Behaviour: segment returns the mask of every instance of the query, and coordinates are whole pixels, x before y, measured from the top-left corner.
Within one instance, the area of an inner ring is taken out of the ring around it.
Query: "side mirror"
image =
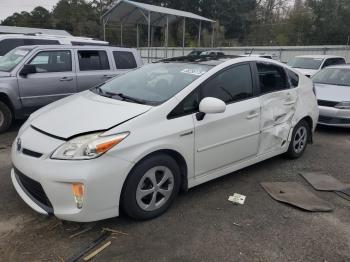
[[[20,70],[20,75],[23,76],[28,76],[26,75],[37,73],[36,66],[34,65],[29,64],[25,64],[21,71]]]
[[[226,111],[226,106],[225,102],[219,99],[211,97],[206,97],[200,102],[199,107],[199,113],[197,116],[197,120],[201,120],[204,118],[205,114],[215,114],[222,113]]]

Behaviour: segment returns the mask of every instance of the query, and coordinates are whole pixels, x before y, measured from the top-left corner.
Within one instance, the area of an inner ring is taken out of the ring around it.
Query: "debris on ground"
[[[91,230],[92,229],[94,228],[92,227],[88,227],[80,231],[69,236],[70,239],[74,238]]]
[[[237,223],[232,222],[234,223],[232,224],[238,227],[241,227],[241,225]]]
[[[350,196],[350,184],[347,184],[340,181],[330,175],[320,172],[301,172],[300,175],[315,189],[321,191],[328,191],[339,192],[342,194],[337,194],[346,199]],[[343,195],[347,196],[348,197],[344,197]]]
[[[246,196],[236,193],[235,192],[233,196],[229,196],[228,201],[235,203],[233,204],[238,204],[243,205],[245,202]]]
[[[104,231],[99,237],[90,243],[85,247],[78,253],[67,259],[67,262],[73,262],[77,261],[81,258],[87,253],[89,252],[97,246],[104,242],[111,234],[110,232]]]
[[[114,229],[108,228],[104,228],[101,230],[115,234],[117,234],[128,235],[128,234]]]
[[[286,203],[295,206],[304,210],[315,212],[329,212],[333,210],[333,207],[327,202],[320,198],[315,195],[302,185],[298,183],[294,182],[265,182],[260,184],[264,189],[271,197],[277,201]]]
[[[97,249],[82,259],[85,261],[88,261],[95,257],[97,255],[101,252],[111,244],[111,241],[109,241],[107,242]]]

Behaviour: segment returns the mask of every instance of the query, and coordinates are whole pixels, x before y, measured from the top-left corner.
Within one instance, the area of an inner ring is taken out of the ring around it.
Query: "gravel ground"
[[[313,192],[321,198],[330,202],[334,207],[334,211],[329,213],[314,213],[306,212],[272,200],[258,183],[266,181],[294,181],[302,183],[312,190],[310,186],[298,175],[298,171],[326,171],[338,179],[350,183],[350,129],[318,128],[315,137],[315,143],[309,147],[301,159],[292,161],[279,156],[197,187],[179,196],[169,211],[161,217],[145,222],[137,222],[123,216],[94,223],[83,224],[60,221],[53,217],[47,218],[32,211],[17,195],[10,181],[10,145],[16,134],[19,124],[13,130],[0,136],[0,261],[62,261],[70,257],[99,236],[102,228],[106,227],[121,231],[127,234],[118,234],[111,238],[112,244],[97,256],[93,261],[315,261],[350,261],[350,202],[330,192]],[[227,201],[228,196],[236,192],[247,196],[246,203],[241,206],[235,206]],[[92,226],[90,231],[73,238],[70,235]]]

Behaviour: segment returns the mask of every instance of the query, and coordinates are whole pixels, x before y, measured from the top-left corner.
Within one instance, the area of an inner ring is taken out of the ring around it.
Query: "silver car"
[[[117,75],[138,67],[142,66],[142,61],[140,56],[136,49],[101,46],[79,46],[49,45],[47,46],[30,46],[20,47],[11,51],[4,56],[0,58],[0,133],[6,130],[10,126],[13,119],[20,119],[26,117],[39,108],[69,95],[83,91],[96,85],[100,84]]]
[[[350,127],[350,65],[339,65],[326,68],[321,71],[312,78],[315,85],[317,96],[320,113],[318,123],[322,125],[345,127]]]

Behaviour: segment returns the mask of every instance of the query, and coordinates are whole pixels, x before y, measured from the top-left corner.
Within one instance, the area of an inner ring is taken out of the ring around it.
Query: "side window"
[[[281,67],[273,64],[259,63],[257,63],[257,67],[258,71],[260,86],[260,90],[262,94],[284,90],[289,88],[289,86],[285,70]]]
[[[179,103],[168,116],[168,119],[170,119],[187,115],[197,112],[199,107],[199,93],[198,88],[197,88]]]
[[[0,56],[3,56],[10,51],[15,48],[19,46],[23,46],[24,44],[24,40],[22,39],[5,39],[1,41],[0,42]]]
[[[323,68],[334,65],[343,64],[345,64],[345,60],[342,58],[330,58],[326,60],[323,66]]]
[[[109,70],[110,68],[106,51],[80,50],[82,51],[78,51],[78,55],[79,65],[80,71],[84,71],[105,70]]]
[[[235,66],[220,73],[211,79],[202,86],[201,91],[202,98],[209,97],[214,97],[222,100],[226,103],[230,103],[238,101],[249,98],[253,96],[253,87],[251,71],[249,63],[241,65]]]
[[[28,63],[36,66],[37,73],[61,72],[65,72],[72,71],[72,63],[71,52],[67,50],[64,50],[60,51],[46,51],[40,52]]]
[[[113,54],[117,69],[133,69],[137,67],[137,65],[136,61],[132,52],[118,51],[113,51]]]
[[[292,71],[287,69],[287,73],[289,78],[290,84],[292,88],[298,87],[299,83],[299,78],[298,74],[297,74]]]

